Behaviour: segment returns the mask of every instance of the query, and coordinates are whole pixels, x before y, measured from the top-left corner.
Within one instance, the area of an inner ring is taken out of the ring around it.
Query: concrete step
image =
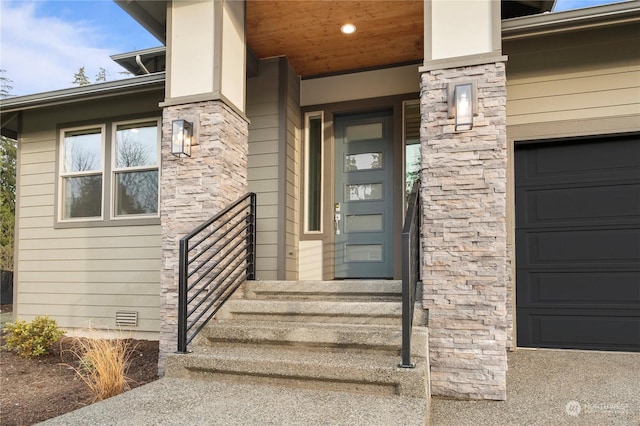
[[[188,355],[169,354],[166,361],[166,373],[167,377],[200,378],[212,380],[294,386],[316,389],[401,396],[427,399],[428,391],[428,362],[423,358],[416,358],[416,368],[406,369],[398,367],[398,357],[392,354],[355,349],[335,348],[309,348],[289,347],[283,346],[224,343],[220,342],[212,347],[202,345],[194,348],[194,352]]]
[[[305,323],[269,321],[221,320],[212,323],[203,329],[194,342],[194,345],[202,345],[215,346],[219,343],[246,343],[258,345],[279,345],[291,347],[295,346],[307,348],[318,347],[334,347],[367,349],[373,351],[387,351],[399,357],[399,353],[402,343],[402,331],[400,327],[387,325],[338,324],[322,323]],[[415,326],[413,330],[412,339],[412,356],[427,357],[428,337],[427,328]]]
[[[402,311],[400,302],[352,302],[304,300],[259,300],[236,299],[228,301],[218,314],[217,319],[235,319],[261,321],[275,321],[298,322],[325,323],[367,324],[384,324],[400,326]]]
[[[245,290],[244,295],[247,299],[304,300],[312,299],[323,300],[360,301],[401,301],[401,281],[395,280],[344,280],[342,281],[247,281],[244,286]]]

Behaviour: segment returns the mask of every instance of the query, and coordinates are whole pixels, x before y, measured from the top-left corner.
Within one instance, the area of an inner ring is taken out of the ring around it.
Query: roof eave
[[[139,76],[131,78],[100,83],[46,92],[23,96],[2,99],[0,103],[2,114],[75,102],[108,97],[130,93],[135,93],[160,89],[164,89],[165,75],[164,71],[157,73]]]
[[[640,0],[632,1],[561,12],[547,13],[524,17],[502,20],[502,40],[507,40],[545,35],[556,33],[608,26],[640,21]]]

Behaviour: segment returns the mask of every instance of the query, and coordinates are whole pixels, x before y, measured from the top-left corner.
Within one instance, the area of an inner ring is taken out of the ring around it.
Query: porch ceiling
[[[411,62],[417,63],[423,60],[423,7],[426,0],[246,0],[246,18],[247,44],[259,59],[280,56],[287,56],[295,71],[303,77],[337,73]],[[113,0],[166,45],[166,0]],[[551,10],[555,0],[502,0],[502,19],[529,15]],[[350,35],[341,34],[340,27],[346,23],[353,23],[358,31]]]
[[[286,56],[297,73],[304,77],[411,62],[420,62],[423,57],[423,0],[387,1],[294,1],[248,0],[246,5],[247,39],[248,45],[259,58]],[[357,31],[350,35],[341,34],[340,27],[348,22],[357,26]]]

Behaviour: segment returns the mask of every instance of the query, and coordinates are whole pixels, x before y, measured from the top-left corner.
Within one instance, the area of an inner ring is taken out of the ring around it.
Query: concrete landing
[[[125,425],[129,426],[150,425],[301,425],[323,425],[424,426],[420,419],[426,419],[427,402],[423,399],[405,398],[390,396],[379,396],[293,388],[171,378],[165,378],[112,398],[41,423],[43,425]]]

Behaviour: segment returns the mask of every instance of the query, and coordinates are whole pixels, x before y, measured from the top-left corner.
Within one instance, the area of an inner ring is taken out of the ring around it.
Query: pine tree
[[[85,67],[83,66],[79,68],[78,72],[74,74],[74,80],[72,84],[80,86],[82,86],[90,84],[90,80],[88,78],[85,73]]]

